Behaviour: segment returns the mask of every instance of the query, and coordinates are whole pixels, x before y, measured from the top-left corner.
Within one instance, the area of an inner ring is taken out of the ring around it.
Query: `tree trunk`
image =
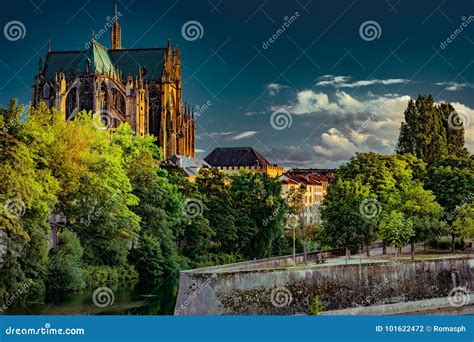
[[[402,254],[402,247],[399,247],[398,250],[398,256],[401,256]]]
[[[384,242],[383,241],[383,245],[382,249],[383,247],[382,254],[384,255],[388,254],[387,253],[386,243]]]
[[[451,249],[452,253],[455,253],[455,234],[451,234],[452,240],[451,245]]]
[[[366,246],[366,256],[369,257],[370,257],[370,249],[371,245],[370,244]]]
[[[350,260],[350,248],[346,248],[346,263],[349,258]]]
[[[295,268],[296,264],[296,229],[294,225],[293,226],[293,265]]]
[[[414,260],[415,256],[415,244],[413,239],[411,239],[411,259]]]
[[[304,264],[307,264],[307,241],[305,237],[303,240],[303,246],[304,260]]]

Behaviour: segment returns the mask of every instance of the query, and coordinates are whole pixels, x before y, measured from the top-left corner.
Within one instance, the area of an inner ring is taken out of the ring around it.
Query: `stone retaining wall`
[[[327,310],[335,310],[353,307],[404,302],[430,298],[445,297],[453,287],[453,282],[458,286],[474,287],[474,259],[466,257],[420,261],[384,262],[332,266],[328,265],[316,265],[291,267],[281,266],[286,263],[284,258],[278,258],[280,267],[274,268],[266,268],[276,260],[267,260],[213,267],[181,272],[179,290],[175,312],[178,315],[252,315],[269,314],[273,315],[306,314],[311,301],[316,296],[327,305]]]

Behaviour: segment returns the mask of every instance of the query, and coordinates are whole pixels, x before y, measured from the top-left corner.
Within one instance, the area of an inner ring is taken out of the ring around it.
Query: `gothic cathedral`
[[[171,47],[169,37],[167,48],[140,48],[124,49],[121,44],[121,31],[116,10],[111,30],[111,49],[106,48],[92,39],[84,51],[51,51],[50,46],[45,60],[40,57],[39,70],[34,80],[32,104],[37,105],[40,101],[64,113],[66,119],[73,119],[79,111],[85,110],[100,114],[103,124],[112,129],[123,122],[128,122],[135,132],[140,135],[150,134],[155,136],[165,158],[177,155],[195,157],[195,116],[189,105],[183,104],[182,97],[181,58],[179,48]]]

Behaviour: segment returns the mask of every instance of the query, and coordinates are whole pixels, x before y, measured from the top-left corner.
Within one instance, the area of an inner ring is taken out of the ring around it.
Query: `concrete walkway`
[[[322,315],[328,316],[351,315],[400,315],[409,314],[413,315],[434,314],[440,314],[440,310],[445,314],[459,315],[461,310],[465,315],[467,311],[472,313],[474,310],[474,295],[470,294],[463,306],[453,306],[450,302],[449,297],[435,298],[416,301],[412,301],[393,304],[389,304],[361,307],[363,306],[323,312]]]

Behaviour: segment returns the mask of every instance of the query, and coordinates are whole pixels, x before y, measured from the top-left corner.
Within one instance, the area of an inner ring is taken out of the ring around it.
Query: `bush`
[[[83,270],[83,275],[85,283],[87,288],[94,289],[103,286],[108,286],[113,287],[119,285],[132,285],[136,283],[138,279],[138,274],[133,266],[128,265],[124,267],[98,266],[86,266]]]
[[[449,239],[432,239],[428,241],[427,241],[426,245],[431,248],[437,250],[450,250],[451,248],[451,240]],[[463,250],[465,247],[463,241],[457,240],[455,240],[455,249],[458,250]]]
[[[239,256],[222,253],[218,254],[211,253],[206,255],[205,255],[198,258],[191,263],[192,268],[198,268],[214,266],[235,263],[243,260]]]
[[[319,297],[320,296],[315,296],[312,301],[308,309],[309,313],[309,315],[320,315],[326,310],[327,306]]]
[[[129,257],[131,261],[135,266],[139,274],[140,279],[151,279],[160,278],[164,273],[163,265],[165,262],[161,249],[160,242],[153,237],[145,234],[140,237],[136,248],[133,248],[130,252]]]
[[[81,269],[83,250],[79,240],[75,233],[70,231],[65,231],[59,235],[58,246],[56,249],[51,250],[48,267],[47,286],[47,291],[50,293],[78,291],[84,287],[84,283]]]

